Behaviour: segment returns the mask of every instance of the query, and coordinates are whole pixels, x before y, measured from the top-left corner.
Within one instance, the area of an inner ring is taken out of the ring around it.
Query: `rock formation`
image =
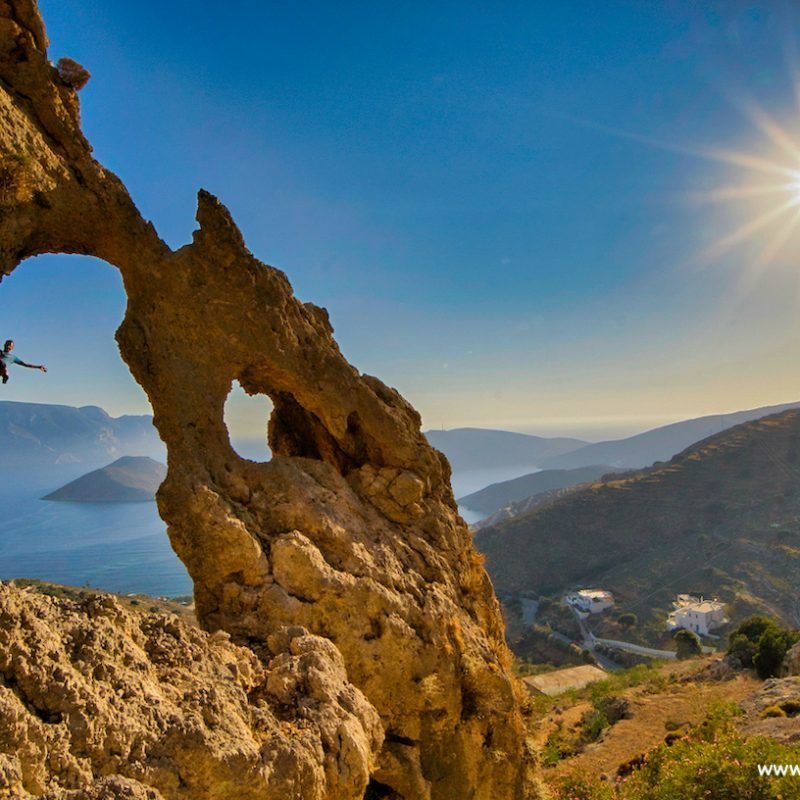
[[[284,631],[276,647],[282,654],[269,660],[232,643],[226,633],[206,634],[164,614],[136,614],[125,610],[110,596],[94,596],[81,600],[57,599],[0,584],[0,797],[87,800],[230,797],[249,799],[359,797],[384,734],[376,711],[347,679],[341,655],[332,644],[298,629]]]
[[[117,338],[122,356],[150,399],[157,428],[168,449],[168,474],[157,498],[173,546],[193,577],[199,621],[208,632],[227,631],[233,641],[274,664],[283,657],[296,681],[269,711],[282,722],[259,751],[267,764],[278,758],[285,770],[297,769],[294,793],[272,787],[266,769],[262,797],[370,797],[507,800],[528,796],[527,762],[522,725],[497,600],[450,492],[448,462],[421,436],[419,415],[396,391],[353,368],[340,354],[325,310],[297,300],[285,275],[253,258],[225,207],[201,190],[193,242],[173,253],[141,216],[119,180],[94,160],[79,125],[79,64],[56,70],[47,59],[45,30],[33,0],[0,0],[0,270],[7,275],[26,258],[44,252],[89,254],[105,260],[121,271],[129,305]],[[274,458],[268,464],[245,461],[232,450],[223,417],[224,402],[235,379],[251,394],[268,394],[274,405],[267,434]],[[337,719],[360,749],[353,762],[330,759],[337,746],[325,739],[327,728],[307,707],[324,700],[331,705],[327,720]],[[302,732],[323,749],[315,754],[327,784],[320,795],[300,789],[312,762],[281,756]],[[214,797],[243,798],[254,785],[247,754],[225,763],[231,777],[216,786]],[[131,749],[127,759],[143,759],[136,772],[117,770],[168,798],[192,796],[182,785],[152,782],[147,751]],[[85,750],[70,716],[61,747],[78,758]],[[179,726],[173,746],[193,751],[196,732]],[[381,737],[375,737],[369,712],[355,701],[360,692],[379,717]],[[316,660],[334,670],[337,679],[318,682]],[[17,678],[3,669],[6,701]],[[79,787],[84,779],[77,770],[64,788]],[[210,773],[220,765],[211,756],[202,769]]]

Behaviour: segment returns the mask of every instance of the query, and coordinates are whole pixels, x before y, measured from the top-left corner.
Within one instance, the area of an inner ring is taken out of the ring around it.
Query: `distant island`
[[[156,491],[166,475],[166,466],[146,456],[125,456],[104,467],[90,472],[67,484],[42,498],[49,501],[92,503],[115,503],[148,502],[154,501]]]

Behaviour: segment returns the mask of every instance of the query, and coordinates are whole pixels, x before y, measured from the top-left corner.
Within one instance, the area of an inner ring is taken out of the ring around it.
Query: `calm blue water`
[[[65,482],[61,479],[48,486],[32,488],[23,484],[12,487],[7,483],[0,484],[0,579],[33,578],[73,586],[85,586],[121,593],[132,592],[171,597],[192,594],[192,583],[184,567],[171,548],[163,521],[158,517],[156,503],[92,504],[48,502],[38,498]],[[453,484],[457,497],[495,482],[536,470],[532,467],[527,469],[483,470],[453,475]],[[470,524],[484,516],[462,507],[462,515]]]
[[[532,465],[528,467],[500,467],[488,469],[479,469],[454,472],[451,479],[452,488],[457,499],[464,496],[480,490],[492,484],[507,481],[520,476],[541,471],[538,467]],[[463,519],[470,525],[484,519],[487,515],[482,512],[475,511],[463,505],[459,505],[459,512]]]
[[[18,490],[12,493],[0,490],[0,580],[18,577],[33,578],[74,586],[85,586],[122,593],[140,592],[158,596],[174,596],[192,594],[191,580],[169,544],[164,522],[158,517],[156,503],[86,504],[49,502],[38,499],[44,492]]]

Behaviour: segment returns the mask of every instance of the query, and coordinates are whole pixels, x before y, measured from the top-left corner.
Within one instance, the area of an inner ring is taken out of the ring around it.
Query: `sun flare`
[[[796,204],[800,204],[800,171],[795,171],[792,176],[792,179],[789,185],[789,190],[794,198]]]
[[[701,264],[708,264],[716,261],[735,247],[747,244],[754,246],[756,254],[750,267],[763,268],[787,252],[794,236],[800,229],[800,137],[796,140],[792,135],[762,110],[751,104],[743,108],[753,124],[768,141],[770,151],[767,155],[723,149],[705,150],[697,154],[728,166],[736,173],[736,180],[701,193],[694,193],[693,198],[696,202],[712,204],[727,204],[736,222],[702,250],[698,259]]]

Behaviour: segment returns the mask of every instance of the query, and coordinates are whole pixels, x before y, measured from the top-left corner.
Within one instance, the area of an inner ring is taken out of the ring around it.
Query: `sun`
[[[693,154],[727,165],[735,173],[733,182],[721,185],[709,191],[692,194],[694,200],[712,204],[726,204],[739,221],[700,252],[697,260],[702,264],[709,264],[718,260],[729,251],[740,245],[750,243],[755,246],[756,254],[750,268],[763,268],[785,252],[794,235],[800,228],[800,137],[795,137],[756,105],[741,103],[742,108],[766,141],[760,152],[748,152],[723,149],[706,149]]]
[[[800,204],[800,169],[792,173],[792,178],[789,185],[789,190],[795,201],[795,204]]]

